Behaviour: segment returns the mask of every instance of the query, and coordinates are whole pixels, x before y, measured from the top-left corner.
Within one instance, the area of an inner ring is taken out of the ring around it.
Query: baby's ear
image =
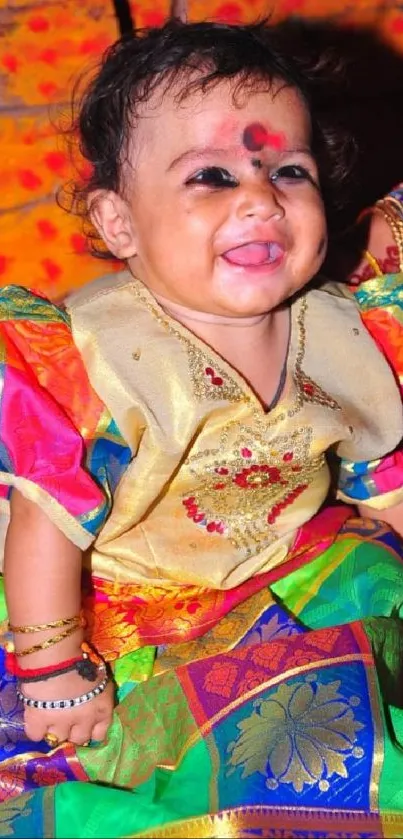
[[[125,260],[136,256],[136,243],[130,210],[124,199],[115,192],[110,190],[96,190],[88,196],[88,207],[91,221],[108,248],[118,259]]]

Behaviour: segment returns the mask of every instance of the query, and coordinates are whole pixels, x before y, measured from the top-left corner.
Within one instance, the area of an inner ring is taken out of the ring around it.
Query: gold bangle
[[[35,633],[40,631],[44,631],[48,629],[60,628],[66,626],[76,623],[81,619],[81,615],[76,615],[72,617],[59,619],[45,624],[15,626],[10,623],[8,624],[9,630],[15,634],[24,634]]]
[[[398,252],[399,266],[399,271],[403,271],[403,227],[402,210],[401,205],[399,210],[394,199],[385,198],[377,202],[376,207],[378,208],[391,229],[395,244]]]
[[[365,252],[364,250],[364,256],[369,264],[373,269],[376,276],[381,277],[379,276],[383,276],[383,272],[376,259],[367,249]]]
[[[63,640],[71,635],[81,627],[81,619],[79,618],[62,632],[42,642],[17,652],[14,654],[18,657],[26,656],[46,649]]]

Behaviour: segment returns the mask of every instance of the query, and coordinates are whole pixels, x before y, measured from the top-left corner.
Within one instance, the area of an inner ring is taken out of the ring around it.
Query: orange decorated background
[[[0,286],[10,282],[34,287],[54,299],[104,272],[105,264],[86,254],[86,245],[77,221],[58,207],[55,198],[57,187],[69,177],[68,158],[53,123],[60,109],[68,105],[72,81],[119,34],[113,4],[107,0],[42,0],[38,2],[19,0],[0,0],[0,93],[1,101],[0,130]],[[394,55],[403,54],[403,5],[394,0],[279,0],[270,4],[265,0],[241,0],[230,2],[218,0],[189,0],[189,16],[192,21],[205,18],[231,21],[250,20],[271,11],[275,19],[293,16],[317,21],[321,19],[345,30],[349,38],[362,27],[372,29]],[[390,161],[389,144],[396,146],[396,133],[403,132],[402,120],[396,124],[398,110],[402,110],[402,82],[393,71],[384,89],[382,74],[375,91],[361,88],[358,100],[353,96],[345,108],[356,114],[366,96],[373,96],[372,118],[368,128],[368,148],[371,152],[371,137],[378,137],[377,156],[374,165],[379,175],[386,159]],[[169,13],[168,0],[140,0],[130,4],[137,26],[162,23]],[[396,171],[396,180],[403,178],[403,145],[399,145],[396,161],[401,155],[401,172]],[[388,104],[390,125],[385,110],[385,100]]]

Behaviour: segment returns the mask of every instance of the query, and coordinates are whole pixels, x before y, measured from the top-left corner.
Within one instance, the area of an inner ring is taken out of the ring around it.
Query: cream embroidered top
[[[291,333],[284,390],[275,408],[267,413],[245,380],[209,347],[165,313],[142,284],[125,272],[97,281],[72,296],[68,302],[73,339],[83,359],[93,388],[110,412],[130,449],[131,459],[120,478],[109,514],[89,552],[93,573],[106,579],[143,583],[168,581],[228,589],[283,561],[299,527],[313,517],[328,496],[331,478],[326,453],[332,449],[340,457],[362,462],[384,456],[398,445],[403,435],[402,402],[391,370],[362,324],[356,303],[345,289],[334,284],[305,292],[291,306]],[[364,502],[380,509],[403,499],[403,487]]]

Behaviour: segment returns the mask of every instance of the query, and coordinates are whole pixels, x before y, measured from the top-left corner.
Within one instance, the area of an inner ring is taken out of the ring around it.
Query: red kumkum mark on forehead
[[[262,124],[257,122],[249,125],[244,129],[242,140],[243,144],[248,151],[256,152],[262,150],[264,146],[269,146],[278,151],[282,151],[285,146],[285,136],[281,133],[272,133],[265,128]]]

